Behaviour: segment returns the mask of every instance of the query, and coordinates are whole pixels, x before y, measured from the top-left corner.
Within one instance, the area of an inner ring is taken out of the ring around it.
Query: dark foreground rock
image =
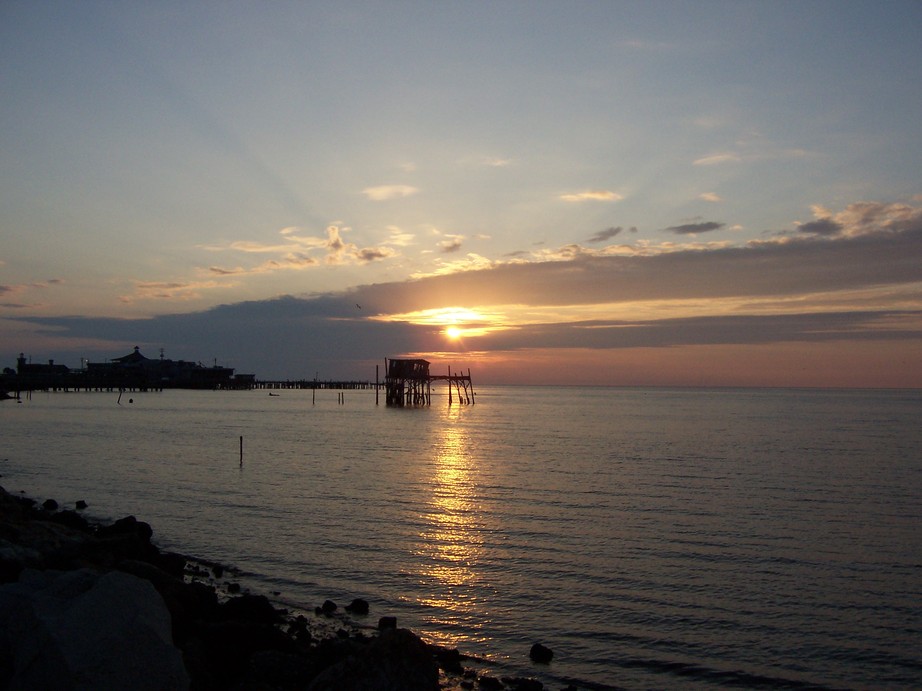
[[[439,669],[434,658],[432,649],[407,629],[388,629],[364,645],[352,644],[339,661],[328,667],[316,677],[308,687],[309,691],[338,691],[342,689],[363,689],[383,691],[397,691],[401,689],[439,689]]]
[[[530,650],[530,657],[532,661],[544,664],[550,663],[553,657],[553,651],[540,643],[535,643]]]
[[[331,610],[316,620],[277,609],[265,596],[246,594],[230,598],[218,591],[214,577],[225,570],[172,553],[161,552],[152,542],[152,527],[130,516],[106,526],[93,525],[71,511],[55,511],[52,503],[39,507],[34,501],[11,495],[0,487],[0,689],[160,689],[202,691],[214,689],[298,690],[357,689],[427,691],[458,687],[451,682],[461,680],[463,654],[425,643],[410,630],[396,628],[396,620],[390,616],[382,629],[369,636],[343,618],[337,631],[329,633]],[[368,604],[357,600],[347,609],[364,616]],[[319,635],[314,625],[322,620],[326,627]]]
[[[180,651],[173,645],[169,610],[150,582],[118,571],[101,573],[86,569],[63,571],[26,569],[18,582],[0,588],[0,645],[5,663],[3,674],[6,688],[27,689],[59,689],[66,680],[72,680],[72,687],[80,689],[127,689],[148,690],[188,688],[190,682]]]

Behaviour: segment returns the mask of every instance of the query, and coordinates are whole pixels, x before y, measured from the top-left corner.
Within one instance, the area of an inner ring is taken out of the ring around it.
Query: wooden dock
[[[364,390],[377,388],[375,382],[367,381],[321,380],[255,380],[250,388],[264,390],[295,390],[299,389],[310,390]]]

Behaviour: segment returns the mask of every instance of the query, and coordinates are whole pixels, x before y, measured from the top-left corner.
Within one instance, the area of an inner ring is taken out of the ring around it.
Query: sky
[[[1,0],[0,25],[0,366],[14,366],[17,355],[77,367],[131,352],[223,365],[262,378],[372,378],[385,357],[427,357],[436,369],[466,369],[481,383],[735,386],[922,387],[922,2],[913,1],[641,2],[150,2]]]

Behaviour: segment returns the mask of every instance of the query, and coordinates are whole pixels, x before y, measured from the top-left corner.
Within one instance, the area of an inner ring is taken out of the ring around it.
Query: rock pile
[[[291,615],[260,595],[220,596],[213,582],[201,576],[220,577],[224,569],[160,550],[151,542],[152,527],[130,515],[110,525],[92,525],[77,512],[11,495],[0,487],[0,688],[94,689],[188,689],[196,691],[215,689],[299,690],[362,689],[421,691],[466,687],[478,675],[460,663],[467,658],[457,651],[429,645],[409,630],[397,628],[394,617],[381,617],[383,623],[373,635],[340,629],[336,634],[317,636],[307,615]],[[344,609],[351,614],[366,615],[369,603],[358,598]],[[337,605],[328,601],[318,608],[321,620],[335,615]]]

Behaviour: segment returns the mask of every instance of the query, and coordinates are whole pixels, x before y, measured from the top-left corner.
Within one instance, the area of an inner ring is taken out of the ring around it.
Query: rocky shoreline
[[[398,628],[395,617],[380,616],[376,628],[355,621],[354,614],[367,621],[369,603],[355,599],[342,615],[334,602],[326,601],[312,613],[296,614],[276,606],[265,595],[242,593],[227,568],[157,548],[151,526],[130,515],[106,526],[88,521],[79,512],[87,506],[79,501],[76,510],[62,509],[51,499],[41,503],[0,489],[0,689],[187,689],[194,691],[217,689],[248,689],[269,691],[354,689],[424,691],[479,689],[538,691],[544,687],[537,679],[490,677],[457,650],[428,644],[408,629]]]

